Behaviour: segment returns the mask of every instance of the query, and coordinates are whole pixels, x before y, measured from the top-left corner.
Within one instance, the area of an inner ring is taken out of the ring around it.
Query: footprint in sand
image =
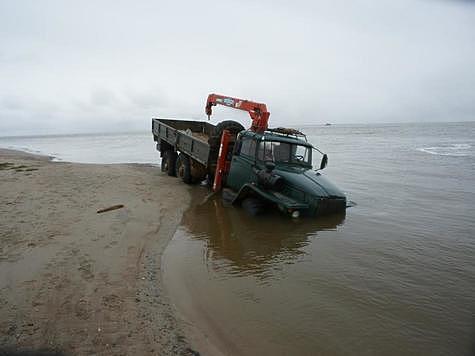
[[[110,309],[114,310],[118,310],[121,308],[123,301],[120,297],[114,294],[110,294],[103,297],[103,299],[102,304]]]
[[[90,261],[83,257],[80,261],[80,265],[78,268],[78,269],[81,273],[82,278],[88,280],[94,278],[94,274],[92,270],[92,265],[90,262]]]
[[[76,304],[74,309],[76,317],[77,317],[82,320],[85,320],[89,319],[92,313],[91,307],[89,302],[83,299],[80,299]]]

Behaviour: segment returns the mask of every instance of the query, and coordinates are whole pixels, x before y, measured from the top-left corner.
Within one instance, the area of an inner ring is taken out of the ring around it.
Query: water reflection
[[[212,270],[228,269],[227,273],[235,275],[246,275],[251,274],[261,279],[265,279],[271,275],[270,271],[284,264],[292,264],[305,256],[304,248],[313,239],[318,238],[318,232],[325,230],[334,230],[340,225],[344,223],[346,213],[315,219],[308,218],[293,220],[283,216],[277,212],[271,211],[262,216],[252,217],[240,208],[224,204],[218,195],[207,200],[205,196],[207,192],[203,189],[194,192],[195,196],[193,200],[201,202],[188,210],[184,215],[182,223],[184,228],[192,239],[199,239],[205,243],[205,256],[207,264],[212,264]]]

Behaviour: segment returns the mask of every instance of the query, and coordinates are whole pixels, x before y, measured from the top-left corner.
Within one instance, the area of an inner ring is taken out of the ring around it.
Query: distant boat
[[[331,126],[333,124],[329,123],[325,123],[324,127],[325,126]]]

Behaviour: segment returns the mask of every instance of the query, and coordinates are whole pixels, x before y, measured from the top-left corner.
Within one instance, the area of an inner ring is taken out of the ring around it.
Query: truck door
[[[244,184],[252,182],[256,180],[256,177],[252,167],[255,165],[256,147],[257,147],[255,138],[246,136],[240,136],[237,141],[231,163],[230,171],[227,180],[227,184],[232,190],[238,191]]]

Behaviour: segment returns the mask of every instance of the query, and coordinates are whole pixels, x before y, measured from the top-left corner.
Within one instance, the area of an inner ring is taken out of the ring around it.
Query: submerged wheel
[[[193,180],[191,172],[191,165],[190,160],[188,156],[182,153],[180,153],[176,161],[176,173],[178,177],[182,179],[184,183],[189,184],[190,184],[194,181]]]
[[[161,166],[161,170],[162,172],[166,172],[169,176],[176,176],[176,172],[175,168],[177,156],[176,152],[169,150],[163,153],[162,161]]]
[[[257,198],[253,197],[248,197],[243,200],[241,204],[244,210],[248,212],[250,215],[255,216],[262,214],[264,211],[264,205],[263,201]]]

